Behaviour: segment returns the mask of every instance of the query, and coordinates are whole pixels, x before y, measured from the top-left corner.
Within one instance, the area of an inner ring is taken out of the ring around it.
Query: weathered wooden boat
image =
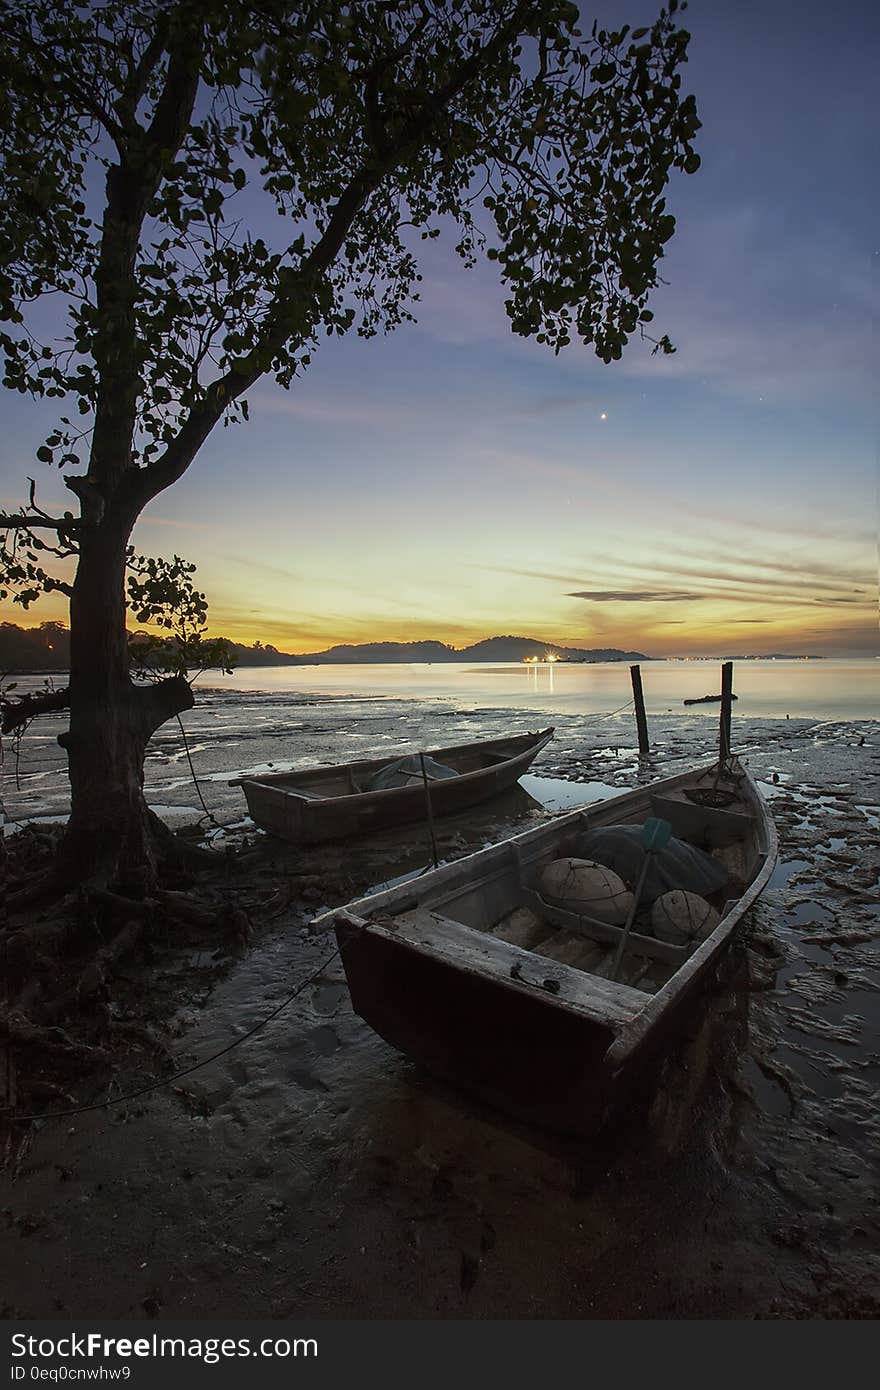
[[[753,778],[737,760],[727,760],[722,771],[717,765],[667,779],[571,813],[415,879],[320,916],[313,929],[334,927],[355,1011],[388,1042],[438,1076],[516,1118],[560,1132],[585,1133],[599,1128],[623,1093],[667,1039],[675,1023],[715,973],[721,954],[768,881],[778,853],[775,826]],[[727,885],[715,901],[717,925],[697,944],[676,945],[647,934],[640,915],[633,922],[620,963],[615,962],[624,929],[553,905],[540,896],[541,874],[552,860],[577,853],[578,840],[597,827],[643,825],[648,818],[664,818],[678,842],[698,847],[726,870]],[[525,908],[539,924],[538,939],[528,939],[515,925]]]
[[[424,755],[428,787],[421,774],[418,754],[407,760],[411,767],[396,779],[406,784],[370,789],[371,782],[394,763],[394,756],[254,778],[243,777],[229,783],[243,788],[252,819],[263,829],[293,843],[310,844],[333,840],[351,839],[396,826],[425,820],[428,815],[439,817],[465,810],[512,787],[554,735],[552,727],[539,732],[426,751]],[[435,779],[432,763],[441,764],[455,774]]]

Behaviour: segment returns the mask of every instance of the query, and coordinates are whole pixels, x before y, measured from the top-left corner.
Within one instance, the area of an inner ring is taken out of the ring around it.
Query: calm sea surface
[[[228,690],[248,690],[440,700],[471,708],[524,708],[551,713],[609,713],[631,700],[630,672],[627,663],[559,664],[531,667],[517,663],[475,664],[417,664],[280,667],[241,667],[227,678],[206,672],[199,683]],[[745,716],[832,719],[880,718],[880,659],[840,660],[753,660],[734,663],[734,691],[737,696],[736,713]],[[718,718],[718,705],[684,707],[682,700],[720,692],[720,663],[705,661],[651,661],[641,666],[647,712],[702,713],[708,718]]]

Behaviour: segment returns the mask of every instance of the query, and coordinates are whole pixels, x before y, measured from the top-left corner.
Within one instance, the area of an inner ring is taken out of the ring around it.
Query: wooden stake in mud
[[[435,834],[429,784],[424,753],[419,753],[425,796],[427,821],[429,830],[434,868],[438,867],[439,862]]]
[[[640,756],[647,756],[649,752],[649,742],[643,692],[639,665],[632,665],[630,669],[633,693]]]
[[[733,662],[727,662],[722,665],[721,672],[721,706],[719,740],[719,760],[723,763],[729,759],[731,748],[731,722],[733,671]]]

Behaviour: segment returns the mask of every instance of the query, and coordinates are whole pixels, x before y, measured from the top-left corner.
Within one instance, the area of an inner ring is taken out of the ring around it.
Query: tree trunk
[[[181,675],[148,686],[135,686],[130,677],[126,628],[125,555],[130,526],[108,514],[98,525],[83,531],[71,603],[70,727],[58,740],[68,753],[72,811],[61,851],[61,863],[79,879],[118,884],[134,891],[145,891],[156,878],[156,837],[142,791],[145,750],[152,733],[168,718],[194,704],[191,688]]]

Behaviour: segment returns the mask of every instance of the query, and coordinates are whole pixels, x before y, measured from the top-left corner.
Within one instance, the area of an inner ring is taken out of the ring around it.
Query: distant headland
[[[571,662],[594,662],[651,660],[645,654],[612,648],[590,649],[563,646],[528,637],[498,636],[488,638],[463,648],[455,648],[437,641],[368,643],[355,645],[341,644],[322,651],[285,658],[299,664],[409,663],[490,662],[538,662],[550,659]]]
[[[251,646],[230,642],[237,666],[270,666],[293,665],[486,662],[540,662],[551,658],[560,662],[582,662],[645,661],[653,659],[643,653],[612,648],[589,649],[565,646],[529,637],[494,636],[460,649],[437,641],[387,642],[336,645],[313,653],[288,653],[258,641]],[[67,669],[69,662],[69,630],[61,623],[51,622],[32,628],[23,628],[11,623],[0,623],[0,671],[59,672]]]

